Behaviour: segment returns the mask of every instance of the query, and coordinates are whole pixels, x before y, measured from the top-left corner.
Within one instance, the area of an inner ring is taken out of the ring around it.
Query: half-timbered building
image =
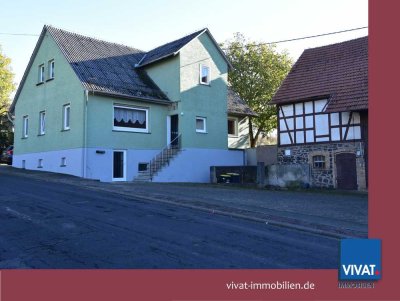
[[[305,50],[292,69],[273,98],[272,103],[277,105],[278,117],[278,164],[310,164],[311,185],[315,187],[326,187],[331,188],[367,190],[368,138],[367,132],[368,124],[368,36],[340,43]]]

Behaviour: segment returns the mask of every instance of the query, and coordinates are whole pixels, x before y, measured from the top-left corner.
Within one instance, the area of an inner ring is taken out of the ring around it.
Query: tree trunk
[[[259,136],[259,135],[261,132],[261,128],[258,128],[256,134],[254,138],[255,144],[257,143]]]
[[[252,119],[253,118],[249,117],[249,131],[250,147],[253,148],[254,148],[256,144],[256,141],[253,134],[253,128]]]

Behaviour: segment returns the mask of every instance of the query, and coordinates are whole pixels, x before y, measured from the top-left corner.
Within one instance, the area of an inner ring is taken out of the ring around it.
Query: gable
[[[33,89],[35,89],[38,82],[38,66],[44,63],[46,72],[48,69],[48,60],[54,59],[56,66],[56,79],[59,80],[61,76],[64,81],[68,82],[68,85],[64,85],[66,88],[72,86],[84,89],[70,65],[52,37],[47,31],[46,28],[43,28],[25,71],[9,110],[10,113],[14,114],[16,104],[18,100],[24,93],[31,94]],[[45,77],[47,79],[47,72]]]
[[[137,65],[138,68],[149,65],[162,60],[170,57],[175,56],[180,53],[183,48],[197,38],[201,36],[207,35],[214,45],[222,57],[228,65],[229,68],[232,68],[232,66],[222,50],[207,28],[202,29],[177,40],[168,43],[153,49],[149,51],[145,54]]]
[[[145,66],[157,61],[167,58],[171,56],[175,56],[180,50],[183,47],[193,39],[206,30],[207,29],[203,29],[195,32],[184,37],[165,44],[157,47],[145,53],[138,64],[138,68],[139,67]]]

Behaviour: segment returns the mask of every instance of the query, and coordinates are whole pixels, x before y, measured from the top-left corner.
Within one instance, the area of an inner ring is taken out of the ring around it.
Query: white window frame
[[[45,68],[44,63],[42,64],[40,64],[38,68],[38,83],[41,84],[39,83],[44,83],[45,79]]]
[[[210,85],[211,71],[211,70],[209,66],[204,64],[200,64],[199,72],[200,74],[199,73],[199,78],[200,84],[205,85]],[[207,68],[208,72],[207,77],[207,82],[203,82],[202,79],[202,74],[203,68]]]
[[[39,135],[45,135],[46,125],[46,112],[45,110],[40,112],[39,113]]]
[[[316,169],[321,170],[326,169],[326,156],[324,155],[315,155],[313,156],[312,157],[312,163],[313,169]],[[323,166],[318,166],[321,165]]]
[[[196,116],[196,120],[195,125],[197,134],[198,133],[207,133],[207,118],[205,117]],[[197,129],[197,120],[202,120],[203,122],[203,129]]]
[[[71,112],[71,105],[70,103],[68,104],[63,105],[63,125],[62,129],[65,130],[63,131],[70,130]],[[67,117],[67,111],[69,111],[68,118]],[[67,125],[67,121],[68,119],[68,123]]]
[[[54,70],[55,64],[54,59],[50,60],[49,59],[48,66],[48,74],[49,72],[48,77],[50,79],[54,79]]]
[[[116,131],[134,132],[143,133],[149,133],[149,108],[141,107],[126,106],[122,105],[114,104],[113,107],[112,118],[112,122],[113,130]],[[115,108],[128,109],[132,110],[145,111],[146,117],[146,128],[144,129],[137,128],[119,127],[114,125],[115,109]]]
[[[26,115],[24,116],[23,117],[23,130],[22,137],[24,138],[28,138],[29,122],[29,117],[30,116]]]
[[[238,137],[238,118],[233,117],[229,117],[227,122],[232,121],[234,122],[234,134],[229,134],[229,126],[228,129],[228,135],[231,137]]]

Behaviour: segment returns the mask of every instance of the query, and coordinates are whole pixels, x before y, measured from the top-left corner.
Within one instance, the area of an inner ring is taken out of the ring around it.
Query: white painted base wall
[[[244,161],[244,155],[243,151],[239,150],[204,149],[185,149],[180,152],[180,154],[171,161],[170,165],[161,170],[153,179],[153,182],[182,182],[205,183],[210,182],[210,166],[242,166]]]
[[[26,154],[16,155],[13,156],[13,167],[20,168],[24,168],[30,170],[47,171],[72,175],[82,177],[83,173],[82,163],[83,153],[83,148],[78,148],[76,149],[72,149],[52,151]],[[64,156],[66,159],[66,166],[61,166],[61,161]],[[42,159],[42,168],[38,168],[39,159]]]
[[[113,164],[113,149],[93,148],[89,148],[87,151],[87,170],[86,177],[91,179],[95,179],[99,180],[103,182],[112,182]],[[160,152],[160,150],[136,150],[128,149],[126,156],[127,163],[126,168],[126,181],[132,181],[138,174],[138,163],[144,163],[149,162],[154,156]],[[103,155],[95,152],[100,150],[105,152]]]
[[[73,175],[84,178],[83,159],[86,154],[87,160],[85,178],[94,179],[106,182],[112,182],[113,164],[113,149],[95,148],[89,148],[87,149],[80,148],[74,149],[17,155],[13,157],[13,166],[17,168],[25,168],[31,170],[46,171]],[[244,159],[244,155],[242,151],[211,149],[184,149],[171,161],[170,165],[165,167],[153,179],[154,182],[199,182],[205,183],[210,181],[210,166],[214,166],[243,165]],[[138,174],[138,164],[148,162],[161,150],[127,150],[126,181],[132,181]],[[61,167],[61,161],[64,156],[66,159],[66,167]],[[42,168],[38,167],[39,159],[42,159]]]

